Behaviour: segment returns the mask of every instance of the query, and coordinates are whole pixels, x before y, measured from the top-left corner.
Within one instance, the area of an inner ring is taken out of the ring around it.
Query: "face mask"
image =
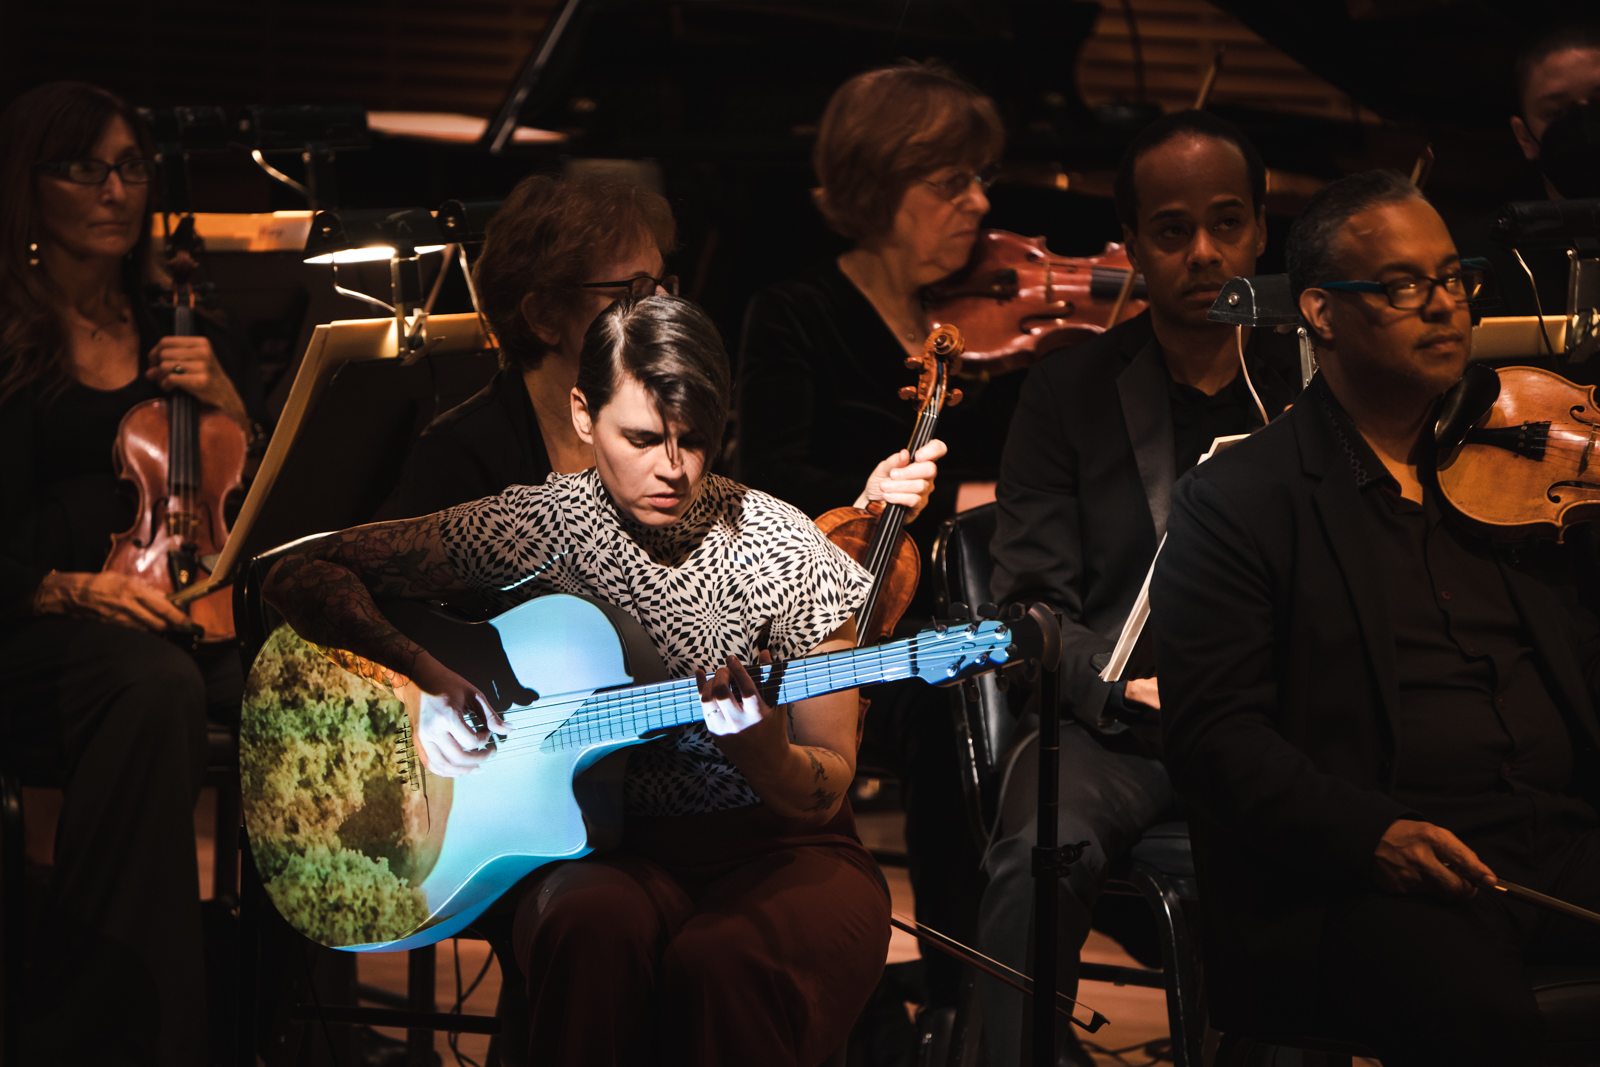
[[[1600,106],[1578,105],[1548,126],[1540,142],[1539,167],[1562,196],[1569,199],[1600,197]]]

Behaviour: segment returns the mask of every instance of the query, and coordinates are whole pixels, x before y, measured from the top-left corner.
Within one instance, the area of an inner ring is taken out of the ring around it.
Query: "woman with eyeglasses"
[[[0,475],[7,516],[0,537],[0,766],[28,782],[65,788],[50,885],[33,927],[44,935],[31,954],[24,1062],[200,1064],[206,1053],[204,974],[193,812],[206,761],[206,715],[237,716],[241,681],[237,657],[231,650],[192,656],[165,636],[190,622],[156,586],[102,570],[113,534],[134,525],[134,506],[117,492],[112,450],[122,416],[137,403],[183,389],[249,427],[246,403],[221,362],[222,335],[170,337],[171,311],[148,305],[154,146],[133,108],[107,92],[82,83],[56,82],[25,93],[0,116]]]
[[[675,223],[667,200],[648,188],[613,180],[534,175],[518,183],[489,224],[482,253],[473,268],[476,293],[501,348],[501,369],[483,391],[435,419],[419,438],[407,460],[397,491],[379,512],[381,518],[413,517],[499,493],[510,485],[539,485],[551,474],[579,473],[594,464],[593,449],[578,438],[568,413],[585,331],[618,298],[678,294],[678,278],[667,273],[664,257],[676,247]],[[931,492],[942,445],[934,443],[915,464],[888,447],[833,501],[835,506],[860,498],[899,503],[920,510]]]
[[[910,441],[917,405],[899,399],[899,389],[916,381],[903,362],[920,351],[932,324],[923,304],[923,290],[966,265],[988,206],[987,175],[1000,158],[1005,134],[992,100],[941,64],[907,62],[859,74],[836,90],[821,119],[812,160],[820,184],[813,195],[827,225],[854,245],[818,270],[757,292],[747,310],[740,350],[736,477],[815,516],[838,505],[881,455]],[[975,846],[968,843],[948,707],[928,708],[929,695],[895,685],[872,688],[865,736],[875,764],[891,763],[899,773],[907,807],[907,833],[919,919],[954,936],[973,935],[982,885]],[[992,501],[1000,456],[1022,375],[959,382],[964,401],[942,413],[937,432],[949,449],[927,509],[907,527],[926,561],[939,525],[954,513]],[[929,961],[930,1003],[953,1004],[960,973],[937,956]],[[928,567],[905,619],[914,624],[933,613],[935,579]]]

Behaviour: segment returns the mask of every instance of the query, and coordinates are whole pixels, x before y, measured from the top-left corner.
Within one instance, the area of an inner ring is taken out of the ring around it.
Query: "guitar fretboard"
[[[955,626],[942,633],[929,630],[904,640],[750,669],[767,704],[774,707],[869,684],[921,676],[935,684],[957,676],[966,666],[1006,663],[1009,640],[1004,624],[989,622],[968,627]],[[693,678],[594,694],[540,745],[547,750],[589,746],[638,737],[648,732],[700,721],[702,714],[697,685]],[[971,655],[962,654],[966,646],[971,646]]]

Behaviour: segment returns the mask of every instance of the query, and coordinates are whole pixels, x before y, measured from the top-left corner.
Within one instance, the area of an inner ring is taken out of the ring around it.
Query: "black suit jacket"
[[[431,421],[409,453],[397,488],[375,517],[381,519],[406,518],[429,514],[460,504],[500,493],[510,485],[540,485],[553,470],[532,403],[519,372],[502,367],[481,391]]]
[[[1208,994],[1217,1024],[1271,1032],[1271,1026],[1321,1026],[1314,1014],[1316,961],[1327,905],[1338,898],[1371,889],[1371,857],[1390,822],[1410,812],[1391,795],[1395,755],[1391,722],[1399,701],[1392,628],[1380,563],[1367,540],[1365,509],[1348,456],[1336,441],[1322,398],[1308,389],[1287,416],[1194,471],[1175,488],[1167,540],[1152,583],[1152,617],[1163,700],[1164,756],[1176,787],[1189,806],[1206,923]],[[1575,532],[1564,547],[1533,543],[1501,556],[1501,568],[1578,750],[1577,781],[1596,791],[1597,727],[1592,699],[1600,658],[1600,627],[1583,605],[1594,584],[1592,542]]]
[[[1166,527],[1176,469],[1169,376],[1147,312],[1086,343],[1049,354],[1029,372],[1006,440],[997,489],[997,529],[990,546],[995,566],[991,586],[995,604],[1045,602],[1064,612],[1062,696],[1082,721],[1098,724],[1112,685],[1100,681],[1090,658],[1111,650],[1137,598]],[[1269,414],[1277,414],[1294,396],[1298,379],[1285,377],[1274,345],[1257,330],[1247,353],[1251,374]]]

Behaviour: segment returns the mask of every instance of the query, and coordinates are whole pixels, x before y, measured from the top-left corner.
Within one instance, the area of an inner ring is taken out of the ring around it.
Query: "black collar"
[[[1307,391],[1320,405],[1326,416],[1335,441],[1349,463],[1352,474],[1359,490],[1375,483],[1399,494],[1399,485],[1354,425],[1348,414],[1326,384],[1325,380],[1319,373]]]

